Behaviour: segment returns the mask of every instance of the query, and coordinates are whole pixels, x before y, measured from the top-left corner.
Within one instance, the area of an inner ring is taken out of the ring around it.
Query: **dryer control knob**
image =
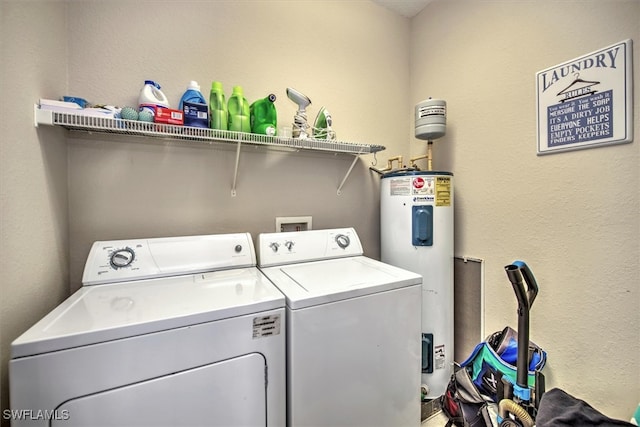
[[[291,251],[293,246],[294,246],[295,243],[292,241],[286,241],[284,244],[286,248],[290,251]]]
[[[276,242],[273,242],[269,244],[270,248],[274,251],[272,252],[277,252],[279,248],[280,245]]]
[[[135,257],[135,253],[132,248],[126,247],[126,248],[115,250],[110,256],[110,262],[111,266],[115,269],[126,267],[130,265],[134,261]]]
[[[350,241],[349,237],[343,234],[340,234],[336,236],[335,240],[339,247],[343,249],[344,249],[349,246],[350,242]]]

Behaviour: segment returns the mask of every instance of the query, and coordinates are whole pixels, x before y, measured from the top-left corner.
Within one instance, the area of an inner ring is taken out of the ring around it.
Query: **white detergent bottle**
[[[159,84],[151,80],[145,80],[145,83],[139,95],[139,112],[146,111],[155,116],[156,108],[159,107],[169,108],[169,103],[166,97],[163,93]]]

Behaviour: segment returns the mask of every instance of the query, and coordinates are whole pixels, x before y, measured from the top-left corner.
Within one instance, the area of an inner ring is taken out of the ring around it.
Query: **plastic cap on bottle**
[[[187,90],[191,90],[200,91],[200,87],[197,81],[190,81],[189,85],[188,86]]]
[[[232,95],[237,95],[241,96],[243,95],[243,91],[242,86],[234,86],[233,88]]]
[[[222,83],[218,81],[214,81],[213,83],[212,81],[212,90],[217,91],[222,91]]]

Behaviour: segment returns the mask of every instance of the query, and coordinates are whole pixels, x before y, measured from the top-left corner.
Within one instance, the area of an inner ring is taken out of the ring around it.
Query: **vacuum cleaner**
[[[544,376],[540,370],[535,370],[535,384],[531,388],[528,382],[529,360],[529,314],[538,292],[538,286],[533,274],[524,261],[516,261],[512,264],[505,266],[506,273],[515,293],[518,304],[518,319],[517,376],[516,385],[503,378],[498,378],[498,422],[500,427],[533,427],[535,423],[535,418],[539,404],[545,388]],[[526,290],[522,279],[526,282]]]

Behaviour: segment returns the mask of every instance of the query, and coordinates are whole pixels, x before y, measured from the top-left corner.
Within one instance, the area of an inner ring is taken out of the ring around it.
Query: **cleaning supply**
[[[277,132],[277,112],[274,103],[277,97],[273,94],[270,94],[266,97],[258,100],[250,105],[250,116],[251,132],[257,134],[262,134],[270,136],[275,136]]]
[[[309,125],[307,121],[306,107],[311,106],[311,100],[305,95],[289,86],[286,90],[287,95],[292,101],[298,105],[298,109],[294,115],[293,130],[292,134],[293,138],[307,139],[309,135],[308,132]]]
[[[209,102],[209,107],[210,125],[212,129],[228,130],[227,106],[221,82],[214,81],[211,88]]]
[[[241,86],[234,86],[231,97],[229,98],[228,105],[228,129],[232,131],[251,133],[250,118],[250,107],[243,95],[243,90]]]
[[[138,120],[139,115],[137,110],[131,107],[126,106],[121,109],[121,113],[120,115],[122,119],[129,120]]]
[[[323,106],[318,113],[315,120],[313,130],[313,137],[319,139],[325,139],[332,140],[336,138],[336,135],[332,128],[332,118],[328,110]]]
[[[155,111],[154,122],[164,124],[177,125],[181,126],[184,125],[184,115],[183,111],[158,106]]]
[[[144,111],[140,111],[138,117],[138,121],[144,122],[148,122],[153,123],[154,121],[154,114],[148,110],[142,110]]]
[[[166,97],[161,90],[161,86],[157,83],[151,80],[145,80],[145,83],[139,94],[139,112],[146,111],[154,115],[157,107],[169,108],[169,103]]]
[[[181,98],[178,109],[184,112],[184,125],[193,127],[208,128],[209,126],[209,120],[208,107],[204,97],[200,91],[200,87],[196,81],[190,81],[186,91]]]

